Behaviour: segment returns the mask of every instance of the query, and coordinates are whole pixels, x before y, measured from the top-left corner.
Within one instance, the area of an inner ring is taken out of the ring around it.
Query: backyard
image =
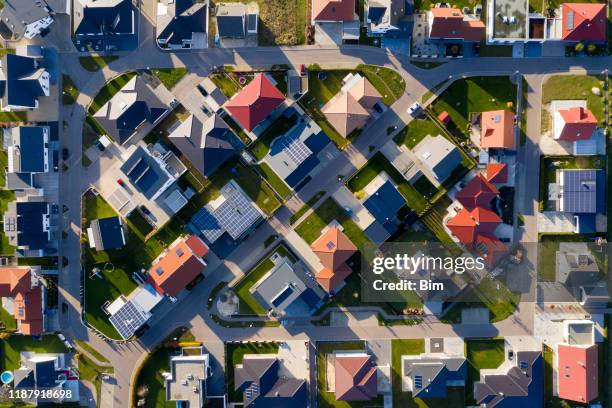
[[[491,369],[496,368],[504,362],[505,358],[504,343],[503,339],[495,338],[497,339],[468,339],[465,343],[466,357],[468,361],[468,374],[466,392],[466,403],[473,405],[473,382],[479,381],[481,369]]]
[[[399,145],[404,145],[410,149],[412,149],[422,140],[428,135],[435,136],[442,133],[442,132],[435,122],[428,118],[423,119],[419,118],[412,121],[397,134],[394,138],[395,142]]]
[[[55,335],[44,335],[39,338],[17,334],[4,338],[0,343],[0,347],[2,359],[2,370],[14,370],[20,367],[20,353],[25,351],[45,353],[66,353],[68,351],[62,341]]]
[[[262,305],[251,295],[250,289],[267,273],[274,267],[274,263],[271,259],[273,255],[277,254],[282,257],[287,257],[293,263],[298,260],[292,255],[284,244],[280,244],[275,248],[261,261],[242,278],[233,288],[239,299],[239,313],[245,315],[266,315],[266,311]]]
[[[8,203],[15,200],[15,195],[13,191],[4,189],[0,189],[0,216],[3,216],[7,209]],[[10,256],[14,255],[15,247],[11,246],[6,235],[3,230],[0,230],[0,255]],[[0,149],[0,169],[6,169],[8,165],[8,158],[7,151]],[[0,171],[0,186],[6,186],[6,175],[4,171]]]
[[[556,253],[559,249],[561,243],[582,242],[589,243],[593,242],[594,236],[585,234],[540,234],[538,248],[538,259],[539,263],[538,268],[538,281],[552,282],[556,281]],[[596,257],[599,262],[603,262],[596,252],[592,252]]]
[[[510,77],[502,76],[487,76],[485,77],[475,77],[457,80],[436,99],[432,105],[432,109],[436,116],[445,111],[449,113],[453,123],[447,127],[452,130],[455,126],[461,133],[466,134],[471,113],[478,113],[491,110],[506,109],[514,111],[517,95],[517,86],[511,82]]]
[[[226,370],[227,386],[229,401],[232,402],[242,402],[242,393],[234,390],[234,372],[235,366],[242,363],[245,355],[254,354],[269,354],[278,355],[279,343],[263,342],[251,343],[249,342],[244,344],[238,343],[226,343]]]

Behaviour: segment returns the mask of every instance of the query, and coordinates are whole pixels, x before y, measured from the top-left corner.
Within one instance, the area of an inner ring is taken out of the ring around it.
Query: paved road
[[[63,144],[73,153],[68,171],[63,173],[60,182],[60,200],[69,208],[64,222],[70,234],[62,243],[61,252],[70,262],[60,273],[60,297],[71,307],[62,317],[62,326],[70,337],[84,339],[109,359],[115,368],[116,383],[113,397],[116,408],[130,406],[130,390],[135,368],[146,356],[146,352],[156,345],[179,325],[188,325],[197,337],[208,341],[305,339],[318,340],[363,338],[374,339],[462,336],[468,337],[527,334],[534,311],[532,303],[522,303],[514,316],[497,324],[452,326],[429,320],[417,326],[369,327],[322,327],[304,326],[269,328],[233,329],[218,327],[208,316],[205,302],[211,289],[219,282],[239,278],[248,267],[244,266],[246,253],[249,259],[257,260],[264,251],[262,241],[272,233],[286,233],[290,212],[282,208],[269,224],[262,227],[216,269],[209,271],[210,276],[172,311],[173,319],[163,319],[146,333],[140,342],[120,344],[102,340],[81,322],[80,285],[80,239],[81,229],[80,198],[91,182],[105,172],[97,163],[84,170],[80,164],[82,126],[90,100],[108,79],[127,71],[137,69],[185,66],[191,73],[204,76],[215,66],[233,64],[242,67],[264,68],[276,64],[295,65],[317,63],[325,68],[351,68],[360,63],[376,64],[395,69],[407,83],[406,92],[380,119],[375,122],[335,161],[328,163],[325,174],[349,174],[364,163],[388,138],[385,130],[390,126],[402,126],[410,120],[405,111],[414,101],[419,101],[428,89],[444,80],[480,74],[511,74],[518,70],[526,76],[529,87],[527,128],[528,142],[519,152],[523,166],[519,167],[518,194],[520,211],[526,218],[521,240],[534,243],[537,239],[535,219],[537,211],[537,183],[528,183],[539,170],[538,152],[541,87],[545,75],[557,72],[599,72],[611,65],[612,58],[572,59],[568,58],[514,59],[480,59],[451,61],[433,70],[422,70],[410,64],[405,57],[395,56],[379,48],[361,47],[323,48],[314,46],[240,49],[214,49],[197,52],[163,53],[153,44],[153,25],[145,18],[141,25],[140,47],[95,73],[84,71],[78,62],[78,54],[63,44],[60,61],[62,72],[71,76],[81,93],[75,105],[62,108],[61,118],[68,126],[63,136]],[[320,190],[332,192],[341,186],[334,177],[316,179],[299,192],[296,200],[305,201]],[[153,15],[154,1],[147,0],[143,9],[146,16]],[[537,258],[529,258],[535,265]]]

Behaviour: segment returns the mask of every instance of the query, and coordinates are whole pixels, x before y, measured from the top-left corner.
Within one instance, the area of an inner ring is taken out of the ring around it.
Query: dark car
[[[66,161],[69,157],[69,151],[66,147],[62,148],[62,160]]]

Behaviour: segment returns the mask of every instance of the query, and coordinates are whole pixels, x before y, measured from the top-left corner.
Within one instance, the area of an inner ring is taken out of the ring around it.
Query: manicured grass
[[[17,334],[14,334],[4,339],[0,343],[2,362],[2,370],[14,370],[20,367],[20,352],[28,351],[42,353],[66,353],[68,351],[62,341],[56,335],[44,335],[39,338]]]
[[[267,163],[263,162],[256,166],[262,175],[270,185],[281,197],[286,198],[292,194],[292,190],[288,186],[273,170]]]
[[[312,207],[325,195],[325,191],[319,191],[312,197],[290,217],[290,224],[292,225],[298,220]]]
[[[553,399],[553,378],[554,374],[553,365],[553,350],[546,346],[543,346],[543,353],[544,375],[544,400],[549,401]]]
[[[468,361],[468,377],[466,383],[466,403],[473,405],[473,383],[480,380],[480,369],[491,369],[496,368],[505,360],[504,349],[504,339],[468,339],[465,346],[466,353],[466,357]]]
[[[334,199],[330,197],[324,201],[321,205],[314,210],[312,214],[305,219],[302,223],[295,228],[295,231],[309,244],[315,241],[321,234],[321,230],[331,222],[336,219],[344,228],[344,232],[358,248],[363,248],[371,242],[361,229],[356,225],[346,213],[343,208],[338,205]]]
[[[538,258],[539,262],[538,269],[538,281],[554,282],[556,279],[556,253],[560,247],[560,243],[583,242],[587,243],[593,241],[594,235],[582,234],[572,234],[540,234],[540,241],[538,247]],[[604,260],[600,258],[596,252],[591,253],[596,257],[596,261],[603,267]]]
[[[80,340],[75,340],[75,343],[80,347],[93,356],[98,362],[105,363],[109,363],[108,359],[107,359],[100,353],[89,344],[88,342]]]
[[[209,76],[212,81],[221,91],[224,95],[230,98],[234,95],[240,90],[240,86],[225,73],[216,73],[218,74],[213,74]]]
[[[79,92],[75,85],[70,76],[63,74],[62,77],[62,103],[65,105],[71,105],[75,103],[78,96]]]
[[[437,194],[438,190],[425,176],[422,176],[414,182],[413,187],[424,197],[428,200],[430,200]]]
[[[318,406],[324,408],[332,408],[369,407],[382,406],[382,395],[370,401],[337,401],[333,392],[328,392],[327,387],[326,358],[328,354],[332,354],[337,351],[365,350],[365,345],[363,341],[348,341],[344,342],[316,342],[317,356],[317,378],[318,400]]]
[[[464,79],[458,79],[445,91],[440,96],[432,105],[432,109],[437,116],[445,110],[450,114],[453,124],[462,132],[466,132],[470,114],[492,110],[503,109],[515,110],[517,91],[516,85],[511,82],[509,77],[501,76],[488,76],[486,77],[475,77]]]
[[[126,221],[132,230],[141,236],[143,240],[149,233],[153,231],[153,227],[145,218],[140,211],[135,211],[128,216]]]
[[[0,323],[4,326],[3,330],[0,330],[1,331],[15,331],[17,328],[17,324],[16,320],[13,315],[14,314],[9,313],[4,307],[0,306]]]
[[[262,160],[269,153],[270,147],[273,141],[280,136],[284,135],[288,131],[297,123],[298,114],[294,114],[288,118],[282,115],[249,147],[249,150],[257,160]]]
[[[6,212],[8,203],[15,200],[15,196],[14,192],[10,190],[0,189],[0,218]],[[0,230],[0,255],[12,256],[14,254],[15,248],[9,244],[8,239],[3,230]],[[6,150],[0,150],[0,169],[5,169],[8,165],[8,158]],[[0,171],[0,186],[6,186],[6,174],[4,171]]]
[[[91,72],[95,72],[103,68],[107,65],[119,58],[118,56],[84,56],[79,58],[79,62],[84,69]]]
[[[605,118],[604,111],[604,97],[593,94],[592,88],[600,88],[602,95],[606,93],[601,83],[603,77],[584,75],[556,75],[549,78],[542,86],[542,102],[544,109],[542,109],[542,131],[546,132],[552,129],[551,120],[551,114],[548,109],[551,102],[555,100],[587,100],[587,108],[591,110],[593,114],[601,124]]]
[[[134,72],[128,72],[117,77],[108,82],[97,94],[93,99],[88,109],[88,112],[93,115],[121,89],[128,82],[137,74]]]
[[[19,111],[21,112],[0,112],[0,122],[26,122],[27,120],[27,112]]]
[[[170,340],[178,336],[178,341],[189,341],[193,339],[192,334],[188,331],[184,332],[181,336],[180,331],[171,335],[163,342],[161,346],[151,352],[143,364],[139,369],[136,379],[134,389],[134,402],[133,406],[136,406],[136,400],[139,398],[138,393],[143,388],[148,389],[144,407],[149,408],[157,408],[161,407],[170,408],[176,407],[176,402],[170,402],[166,401],[165,381],[160,373],[164,372],[168,372],[170,368],[169,361],[171,352],[175,352],[179,350],[172,347]]]
[[[368,65],[357,65],[357,71],[367,78],[383,97],[383,102],[387,105],[391,105],[404,93],[406,85],[404,79],[396,71],[383,67]]]
[[[170,90],[188,73],[187,68],[181,67],[176,68],[166,69],[155,69],[151,72],[158,78],[167,89]]]
[[[418,213],[423,212],[428,204],[427,199],[398,172],[392,165],[381,153],[377,153],[368,161],[366,165],[357,172],[348,180],[346,184],[350,191],[357,193],[364,189],[375,177],[383,171],[392,179],[401,195],[405,198],[407,205]]]
[[[267,354],[278,355],[279,343],[268,343],[248,343],[244,344],[230,343],[226,343],[226,373],[228,396],[230,402],[242,402],[242,393],[238,392],[234,390],[234,371],[236,365],[242,364],[245,355],[256,354]]]
[[[265,315],[266,311],[263,306],[256,301],[251,294],[250,290],[255,283],[256,283],[275,266],[271,259],[274,254],[277,254],[282,257],[287,257],[292,262],[297,262],[296,258],[292,255],[284,244],[281,244],[271,251],[269,256],[264,259],[244,276],[233,288],[240,300],[239,307],[240,314],[255,315]]]
[[[428,135],[435,136],[442,133],[434,121],[428,118],[423,119],[416,119],[412,121],[397,134],[394,139],[398,145],[406,145],[409,149],[413,149],[416,145]]]

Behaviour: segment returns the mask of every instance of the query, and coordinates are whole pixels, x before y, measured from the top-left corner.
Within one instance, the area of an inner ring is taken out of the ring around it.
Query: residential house
[[[286,407],[305,408],[309,406],[309,399],[306,380],[282,376],[279,372],[281,363],[276,356],[268,354],[260,354],[258,355],[245,355],[241,364],[236,365],[234,371],[234,389],[243,393],[243,407],[247,408],[258,407]]]
[[[279,109],[285,100],[285,96],[276,88],[267,75],[263,73],[258,73],[252,81],[226,103],[224,107],[234,119],[238,121],[243,128],[250,132],[258,128],[258,132],[264,130],[270,123],[270,121],[266,121],[275,110]]]
[[[515,407],[519,406],[532,407],[542,406],[544,395],[544,371],[543,360],[541,351],[517,351],[511,368],[504,372],[481,375],[480,381],[474,384],[474,398],[479,405],[484,408],[503,407]]]
[[[203,2],[194,0],[163,0],[157,3],[157,42],[161,49],[203,49],[208,47],[208,21],[209,5],[207,0]]]
[[[584,42],[605,43],[607,36],[607,12],[608,6],[604,3],[562,3],[561,8],[562,22],[561,37],[563,41],[574,42]]]
[[[166,392],[166,401],[172,401],[177,403],[177,407],[187,406],[188,407],[203,407],[206,400],[206,381],[210,374],[210,357],[208,353],[204,353],[202,347],[189,347],[187,348],[181,348],[181,355],[171,355],[169,364],[170,372],[161,373],[164,380]]]
[[[556,183],[549,183],[548,190],[549,194],[548,198],[554,203],[556,211],[566,213],[573,214],[575,221],[575,232],[596,232],[596,214],[603,214],[605,211],[605,170],[601,169],[556,169]]]
[[[367,401],[376,398],[378,394],[377,373],[377,369],[372,360],[371,356],[364,352],[336,352],[334,358],[334,393],[336,401]]]
[[[236,144],[235,135],[223,119],[218,114],[214,113],[203,122],[193,114],[183,121],[171,133],[168,138],[200,173],[206,177],[210,176],[215,170],[236,153]]]
[[[228,3],[217,5],[216,14],[215,12],[216,18],[217,36],[221,38],[244,38],[246,34],[247,8],[246,5],[239,3]]]
[[[208,115],[212,112],[217,113],[221,113],[221,108],[227,101],[227,97],[223,93],[214,83],[208,76],[199,83],[197,87],[200,93],[204,98],[206,106],[201,109]],[[209,110],[208,112],[203,108],[207,108]]]
[[[499,110],[495,111],[482,112],[481,116],[481,128],[480,147],[483,149],[497,148],[510,149],[515,149],[514,114],[508,110]]]
[[[145,79],[139,75],[135,75],[109,100],[96,111],[93,116],[115,141],[121,144],[125,144],[139,133],[149,130],[170,112],[172,102],[161,101],[157,93]]]
[[[263,305],[278,318],[301,317],[312,315],[322,306],[326,293],[317,285],[315,280],[310,276],[306,266],[301,261],[291,262],[287,257],[277,259],[273,268],[255,283],[251,291],[254,298]]]
[[[45,315],[44,310],[45,306],[45,290],[43,284],[40,282],[39,277],[31,267],[21,266],[16,267],[0,267],[0,297],[4,298],[3,305],[6,309],[10,309],[17,323],[17,329],[20,334],[37,336],[42,334],[45,330]]]
[[[360,24],[358,16],[355,10],[355,0],[312,0],[311,9],[311,21],[313,26],[315,26],[315,41],[321,43],[320,37],[328,37],[332,38],[333,42],[340,44],[345,41],[357,41],[359,37]]]
[[[0,61],[0,107],[2,111],[17,111],[32,110],[38,108],[39,104],[39,98],[50,96],[50,73],[42,66],[42,58],[8,53],[3,56]]]
[[[506,163],[488,162],[486,168],[486,179],[490,184],[497,185],[502,185],[507,183],[509,175],[508,166]]]
[[[453,7],[435,7],[427,11],[428,35],[428,41],[433,42],[453,43],[454,42],[479,42],[484,39],[485,33],[485,26],[484,22],[480,20],[479,16],[471,15],[465,15],[460,9]]]
[[[295,189],[312,174],[322,161],[326,160],[326,152],[334,149],[329,138],[315,122],[307,118],[302,117],[292,108],[288,108],[283,114],[283,118],[298,117],[295,125],[284,134],[272,141],[269,152],[264,160],[288,186]]]
[[[219,196],[208,203],[192,217],[191,222],[194,229],[203,235],[208,243],[214,243],[224,236],[229,238],[234,241],[240,241],[250,234],[263,220],[262,213],[239,185],[233,180],[231,180],[221,188]]]
[[[56,252],[57,207],[43,201],[35,201],[39,198],[27,198],[20,199],[8,203],[7,209],[4,215],[4,232],[10,245],[16,247],[18,256],[35,257],[39,257],[43,256],[53,248],[53,252]]]
[[[15,391],[25,391],[25,398],[20,398],[24,403],[35,405],[79,404],[80,398],[80,388],[78,372],[75,368],[68,366],[69,355],[59,353],[50,353],[20,352],[20,367],[13,371],[13,387]],[[36,397],[36,393],[40,392],[50,396],[46,397]]]
[[[597,120],[590,110],[580,106],[577,106],[566,109],[560,109],[555,111],[553,117],[553,138],[557,140],[561,140],[573,142],[579,140],[590,139],[597,126]]]
[[[339,226],[333,225],[324,230],[321,236],[311,244],[311,248],[324,267],[316,273],[316,278],[319,284],[329,293],[336,293],[344,286],[345,280],[352,272],[351,268],[345,262],[357,252],[357,248],[347,236],[342,231]]]
[[[37,176],[49,172],[52,164],[49,152],[49,146],[50,128],[47,126],[21,126],[19,127],[9,128],[4,130],[4,137],[8,144],[7,152],[8,162],[6,173],[6,187],[11,190],[29,190],[38,187]]]
[[[406,204],[404,197],[400,194],[395,185],[390,179],[382,180],[376,179],[363,189],[370,195],[363,201],[363,205],[375,220],[369,227],[364,230],[365,234],[374,242],[380,243],[386,241],[392,234],[396,232],[399,225],[398,213]]]
[[[112,302],[107,302],[103,305],[103,309],[108,316],[110,322],[121,337],[126,341],[136,334],[140,334],[147,327],[146,324],[155,312],[156,308],[159,310],[160,305],[168,305],[168,298],[159,293],[148,283],[144,283],[136,288],[127,296],[121,295]]]
[[[401,30],[400,22],[403,17],[405,17],[406,7],[405,1],[401,0],[365,0],[365,23],[368,30],[368,34],[372,36],[383,36],[389,32]]]
[[[595,308],[605,308],[609,300],[608,288],[594,252],[598,248],[594,248],[595,244],[590,244],[583,242],[563,242],[559,244],[559,249],[555,254],[555,282],[563,287],[558,288],[556,294],[562,295],[567,290],[567,296],[556,296],[558,302],[567,300],[571,302],[577,302],[584,307],[592,309]]]
[[[442,135],[433,136],[428,135],[414,148],[414,152],[424,166],[428,169],[438,182],[442,183],[448,179],[456,168],[460,165],[463,159],[459,150],[455,145]]]
[[[124,247],[126,243],[124,227],[121,218],[117,216],[113,217],[110,217],[92,220],[89,227],[87,229],[87,233],[90,247],[98,251],[104,251],[118,249]]]
[[[131,0],[73,0],[73,11],[72,32],[76,47],[80,51],[94,51],[101,52],[132,49],[138,45],[138,13]]]
[[[194,234],[186,238],[179,238],[165,251],[154,261],[149,269],[147,282],[160,294],[174,298],[192,282],[202,274],[207,265],[203,258],[209,251],[205,243]]]
[[[478,172],[477,175],[473,178],[457,193],[455,197],[467,210],[471,210],[477,207],[481,207],[488,208],[491,202],[499,193],[496,187],[486,180],[485,176]]]
[[[4,0],[4,4],[0,14],[0,32],[6,40],[23,38],[27,39],[31,39],[39,35],[46,30],[52,24],[54,20],[51,14],[52,11],[46,2],[41,0]]]
[[[344,84],[339,93],[337,94],[321,109],[327,120],[336,130],[340,135],[346,138],[358,129],[362,128],[369,120],[372,116],[375,110],[375,106],[382,103],[382,97],[373,85],[364,77],[359,74],[349,74],[344,79]]]
[[[445,398],[447,395],[447,388],[451,387],[464,386],[467,378],[467,360],[463,357],[435,356],[418,355],[420,356],[402,356],[402,375],[406,382],[408,390],[412,393],[412,397],[425,399],[430,398]]]
[[[557,354],[555,371],[557,375],[557,392],[559,398],[585,404],[589,403],[598,397],[599,380],[598,375],[599,367],[598,346],[594,340],[594,326],[592,321],[586,320],[567,320],[563,322],[564,331],[563,342],[557,344]]]

